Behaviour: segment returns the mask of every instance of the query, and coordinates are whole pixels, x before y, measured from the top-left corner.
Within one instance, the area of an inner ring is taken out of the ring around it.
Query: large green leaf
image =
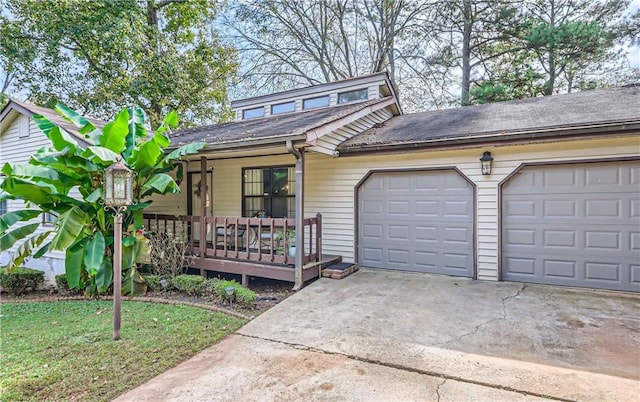
[[[133,296],[138,295],[142,295],[146,293],[147,287],[145,280],[135,268],[136,267],[132,267],[123,278],[122,289],[122,295]]]
[[[119,159],[121,159],[120,154],[114,152],[110,149],[98,146],[90,146],[84,151],[83,156],[90,159],[93,163],[99,163],[105,166],[107,166],[115,162]]]
[[[85,138],[90,139],[93,144],[97,145],[98,143],[97,139],[100,133],[100,131],[90,122],[83,116],[79,114],[65,105],[61,103],[56,103],[55,110],[68,121],[73,123],[79,128],[79,132],[85,136]]]
[[[83,257],[84,253],[84,246],[82,243],[78,243],[67,249],[65,257],[65,272],[69,288],[74,289],[79,287],[80,283],[80,278],[82,270]]]
[[[12,177],[8,177],[0,184],[0,188],[7,192],[8,192],[17,197],[37,205],[45,204],[51,201],[52,186],[46,183],[35,183]]]
[[[16,242],[23,239],[33,233],[39,227],[40,223],[32,223],[34,224],[29,224],[4,233],[0,238],[0,252],[7,250],[14,246]]]
[[[129,113],[127,109],[123,109],[116,117],[114,121],[104,126],[103,132],[99,139],[100,145],[118,154],[120,154],[125,146],[126,137],[129,129],[128,125],[129,119]]]
[[[86,247],[84,253],[84,264],[90,275],[96,274],[100,269],[102,265],[105,253],[105,242],[104,235],[99,230],[89,242]]]
[[[20,266],[28,256],[32,254],[33,250],[39,246],[50,234],[50,231],[46,231],[38,234],[29,238],[19,246],[8,265],[10,269]]]
[[[56,234],[52,240],[50,248],[54,250],[64,250],[76,241],[76,240],[82,232],[86,223],[89,218],[83,210],[76,206],[68,211],[60,215],[57,221],[58,228]]]
[[[49,251],[49,247],[51,243],[50,241],[43,246],[34,254],[33,253],[33,258],[37,258],[36,259],[41,257]]]
[[[109,287],[113,281],[113,267],[111,259],[109,257],[105,257],[102,262],[101,267],[97,273],[95,278],[98,291],[102,293],[102,292],[106,292]]]
[[[33,118],[36,124],[45,135],[51,142],[52,145],[56,150],[61,151],[68,147],[72,149],[78,146],[77,141],[67,132],[44,117],[36,114]]]
[[[21,221],[26,221],[34,218],[40,215],[43,212],[39,210],[26,209],[28,210],[20,210],[9,212],[5,214],[0,216],[0,235],[4,233],[7,229],[15,223]]]
[[[166,194],[167,192],[174,193],[178,193],[180,190],[175,182],[172,177],[167,174],[161,173],[154,176],[142,186],[142,190],[154,189],[161,194]]]
[[[134,245],[134,253],[135,263],[142,264],[151,264],[150,255],[150,251],[149,240],[141,234],[136,234],[136,241]]]
[[[179,159],[186,155],[199,153],[198,152],[207,146],[204,142],[194,142],[189,144],[182,146],[176,149],[167,155],[164,160],[166,162],[171,162]]]
[[[146,168],[154,166],[162,155],[162,149],[158,145],[158,144],[151,140],[150,140],[143,143],[139,148],[138,152],[133,153],[134,162],[136,170],[140,170]]]

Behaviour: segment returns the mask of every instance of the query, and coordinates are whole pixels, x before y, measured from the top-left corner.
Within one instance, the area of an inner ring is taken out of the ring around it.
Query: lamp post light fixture
[[[230,307],[232,307],[232,297],[234,293],[234,289],[235,290],[233,286],[227,286],[225,289],[225,291],[229,299]]]
[[[104,201],[105,209],[111,209],[115,212],[114,219],[114,250],[113,254],[114,276],[114,285],[113,306],[114,310],[113,325],[113,340],[120,340],[121,306],[122,261],[122,214],[128,205],[133,205],[133,173],[119,158],[115,163],[105,169],[103,182],[104,186]]]
[[[481,163],[481,169],[482,175],[491,175],[493,157],[491,156],[491,152],[487,151],[485,151],[480,159]]]

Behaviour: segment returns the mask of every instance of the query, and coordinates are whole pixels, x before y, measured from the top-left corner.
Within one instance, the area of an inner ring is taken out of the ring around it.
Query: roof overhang
[[[552,142],[585,139],[603,138],[604,136],[640,135],[640,120],[624,121],[562,127],[551,127],[509,132],[503,131],[451,138],[442,138],[398,143],[376,144],[365,145],[351,148],[339,148],[340,155],[356,155],[365,153],[369,154],[373,152],[384,153],[392,153],[411,150],[433,150],[438,149],[475,147],[479,145],[488,146],[493,146],[513,144]]]

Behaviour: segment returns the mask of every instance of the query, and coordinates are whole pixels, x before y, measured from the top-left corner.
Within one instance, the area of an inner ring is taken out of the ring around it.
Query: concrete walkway
[[[266,312],[229,337],[184,363],[120,397],[117,401],[298,401],[477,401],[562,400],[623,401],[640,400],[640,296],[634,295],[512,283],[483,282],[434,275],[363,270],[341,281],[322,279]]]

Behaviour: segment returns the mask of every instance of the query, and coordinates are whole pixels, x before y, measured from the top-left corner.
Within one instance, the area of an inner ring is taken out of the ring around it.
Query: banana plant
[[[83,289],[86,295],[94,296],[107,291],[113,281],[114,212],[105,211],[103,197],[103,171],[119,159],[134,172],[134,203],[122,214],[126,232],[123,241],[123,293],[131,294],[145,290],[144,281],[138,271],[138,265],[150,262],[148,241],[143,232],[143,210],[151,204],[150,197],[155,194],[177,193],[182,176],[182,166],[178,161],[185,156],[199,152],[206,144],[200,142],[188,144],[170,152],[169,129],[177,125],[177,114],[169,113],[155,132],[147,131],[144,112],[138,108],[123,109],[113,120],[100,129],[80,114],[60,103],[54,108],[65,120],[76,125],[81,136],[73,135],[41,115],[32,116],[37,125],[51,143],[50,147],[42,148],[32,155],[27,163],[5,163],[1,170],[5,177],[0,186],[0,200],[24,200],[25,209],[8,212],[0,217],[0,252],[11,249],[18,245],[7,268],[11,270],[23,263],[27,257],[39,258],[51,250],[62,250],[65,254],[65,273],[70,288]],[[51,227],[44,227],[33,221],[44,212],[56,217]]]

